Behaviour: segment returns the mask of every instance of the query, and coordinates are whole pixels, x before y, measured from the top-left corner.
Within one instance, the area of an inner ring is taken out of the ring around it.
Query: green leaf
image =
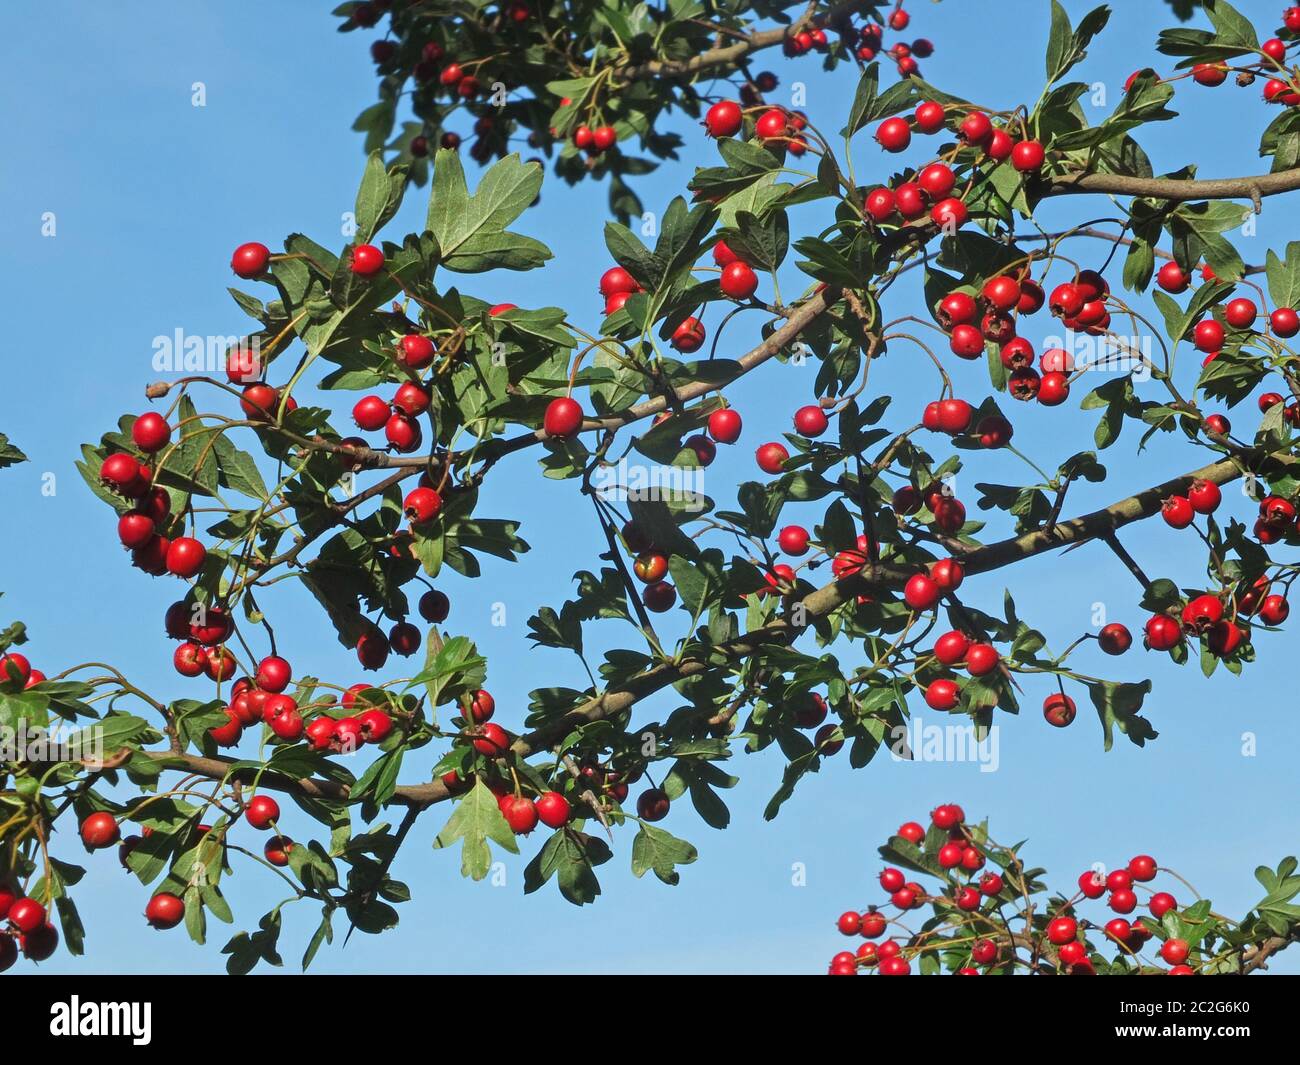
[[[1049,85],[1055,83],[1087,55],[1087,48],[1094,36],[1103,29],[1109,20],[1110,9],[1103,5],[1092,10],[1081,19],[1077,29],[1071,30],[1069,18],[1058,0],[1052,0],[1052,12],[1051,27],[1046,54],[1046,71]]]
[[[8,437],[0,432],[0,469],[22,462],[27,461],[27,456],[18,448],[10,443]]]
[[[407,166],[385,167],[382,151],[374,151],[369,155],[356,201],[355,214],[357,229],[356,239],[358,243],[370,243],[375,235],[396,213],[400,207],[406,184]]]
[[[699,855],[696,848],[691,844],[672,835],[666,831],[650,824],[642,824],[633,844],[632,855],[632,871],[638,878],[652,870],[660,880],[670,885],[676,885],[680,878],[675,866],[693,863]]]
[[[547,247],[538,241],[509,231],[508,227],[534,201],[542,185],[543,173],[540,164],[522,162],[516,153],[501,160],[485,173],[476,191],[471,197],[458,153],[444,149],[437,153],[426,227],[438,240],[442,266],[463,273],[476,273],[497,268],[524,270],[539,267],[553,256]]]
[[[490,871],[492,859],[488,839],[511,853],[519,853],[514,835],[499,808],[497,799],[480,778],[476,778],[474,786],[457,804],[449,820],[434,840],[434,847],[438,849],[449,847],[459,840],[463,841],[462,852],[462,875],[481,881]]]
[[[1125,683],[1105,681],[1085,681],[1103,728],[1105,749],[1110,750],[1113,744],[1113,732],[1116,727],[1139,747],[1145,746],[1146,741],[1156,738],[1158,734],[1148,721],[1138,714],[1145,697],[1152,689],[1151,680],[1138,683]]]

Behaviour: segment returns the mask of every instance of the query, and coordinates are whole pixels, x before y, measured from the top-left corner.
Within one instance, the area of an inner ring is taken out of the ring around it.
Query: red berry
[[[932,163],[921,170],[916,179],[917,184],[933,199],[937,200],[948,196],[955,186],[956,181],[954,173],[950,167],[941,163]]]
[[[1047,935],[1050,943],[1059,946],[1066,944],[1076,939],[1078,928],[1076,920],[1072,917],[1062,916],[1051,919],[1047,928]]]
[[[1162,504],[1162,516],[1166,523],[1173,528],[1178,529],[1186,528],[1194,521],[1195,511],[1187,497],[1175,495],[1165,500]]]
[[[563,795],[555,791],[549,791],[542,794],[535,802],[536,811],[539,820],[548,827],[555,829],[560,828],[567,824],[571,816],[571,810],[570,805]]]
[[[708,430],[713,439],[720,443],[732,444],[739,438],[742,428],[742,418],[734,408],[722,408],[711,413],[708,420]]]
[[[111,813],[100,811],[88,815],[80,824],[80,835],[87,849],[101,849],[113,845],[118,841],[120,834],[117,822]]]
[[[1125,653],[1132,644],[1132,636],[1127,627],[1120,623],[1109,623],[1102,628],[1098,635],[1099,645],[1104,652],[1111,655],[1119,655]]]
[[[1280,337],[1289,338],[1300,332],[1300,317],[1294,309],[1288,308],[1277,308],[1270,316],[1270,326],[1274,334]]]
[[[184,918],[185,904],[178,896],[168,893],[159,893],[151,898],[146,907],[145,916],[148,923],[156,929],[163,930],[173,928]]]
[[[706,331],[704,325],[696,317],[688,317],[680,323],[674,331],[670,339],[671,346],[680,351],[690,353],[697,351],[702,345],[706,337]]]
[[[778,535],[778,543],[782,551],[789,555],[800,556],[806,553],[808,549],[809,537],[808,531],[800,526],[791,525],[782,529]]]
[[[783,464],[790,458],[787,450],[781,443],[769,442],[759,447],[756,452],[756,460],[759,467],[765,472],[771,474],[778,474],[782,472]]]
[[[960,228],[968,218],[967,209],[963,201],[957,198],[946,198],[933,206],[931,213],[932,222],[941,227]]]
[[[996,669],[1001,660],[995,648],[987,644],[979,643],[971,645],[965,658],[965,666],[972,676],[981,676],[986,675]]]
[[[741,129],[743,117],[741,107],[736,102],[729,100],[723,100],[711,106],[705,116],[705,125],[708,135],[715,137],[726,137],[735,135]]]
[[[118,534],[120,542],[125,546],[132,549],[139,548],[150,542],[155,537],[155,525],[153,520],[147,516],[134,511],[129,511],[118,520]]]
[[[509,740],[507,734],[498,724],[488,722],[476,731],[477,738],[473,740],[473,746],[479,753],[491,757],[498,757],[504,754],[509,747]]]
[[[353,419],[359,428],[366,431],[373,431],[383,428],[389,418],[391,412],[389,404],[376,395],[367,395],[357,402],[353,409]]]
[[[576,401],[568,397],[562,397],[551,401],[546,410],[543,425],[545,433],[549,436],[566,439],[576,436],[581,429],[583,418],[582,409]]]
[[[990,139],[993,133],[993,128],[988,116],[978,111],[972,111],[962,122],[959,128],[960,135],[968,143],[974,145],[982,145]]]
[[[600,295],[608,297],[620,293],[631,293],[637,291],[639,287],[628,271],[619,265],[608,269],[601,277],[599,284]]]
[[[384,253],[374,245],[363,244],[352,248],[351,271],[360,276],[367,277],[374,275],[383,268],[385,261]]]
[[[1043,147],[1038,141],[1028,140],[1016,143],[1012,150],[1011,159],[1013,167],[1018,171],[1023,172],[1038,171],[1042,166],[1045,156]]]
[[[957,684],[952,680],[941,678],[931,682],[926,688],[924,694],[924,699],[927,705],[933,709],[943,711],[951,710],[958,702],[960,690]]]
[[[662,820],[668,814],[670,807],[670,801],[668,797],[661,789],[652,788],[639,795],[636,805],[638,816],[644,820],[653,822]]]
[[[403,508],[404,513],[413,525],[423,525],[433,520],[441,511],[442,501],[438,492],[432,488],[418,487],[410,492],[404,499]]]
[[[1178,965],[1185,961],[1190,952],[1188,943],[1184,940],[1177,938],[1172,938],[1165,941],[1161,947],[1159,952],[1162,958],[1171,964]]]
[[[942,590],[937,582],[926,574],[915,574],[907,581],[904,591],[904,600],[911,609],[917,611],[923,611],[931,609],[939,600]]]
[[[1214,319],[1205,319],[1198,323],[1193,330],[1193,338],[1195,347],[1202,352],[1217,352],[1222,348],[1225,337],[1225,331],[1223,325]]]
[[[183,578],[190,578],[197,574],[206,560],[206,550],[200,542],[190,537],[180,537],[172,541],[166,552],[166,567],[168,572]]]
[[[918,130],[929,135],[944,127],[946,116],[943,104],[932,101],[926,101],[917,106],[915,113],[915,119]]]
[[[900,152],[906,149],[910,143],[911,137],[910,127],[906,119],[899,117],[892,117],[883,121],[877,129],[875,138],[882,148],[890,152]]]
[[[1050,694],[1043,702],[1043,711],[1044,719],[1054,727],[1063,728],[1071,724],[1075,717],[1077,710],[1074,700],[1070,697],[1060,692]]]
[[[828,420],[820,405],[808,405],[798,409],[794,416],[794,425],[797,432],[806,437],[818,437],[828,428]]]
[[[1258,314],[1258,310],[1256,304],[1248,298],[1240,297],[1229,301],[1224,310],[1224,318],[1229,325],[1238,329],[1245,329],[1253,327]]]
[[[249,801],[245,810],[245,816],[249,825],[255,829],[262,830],[270,827],[280,816],[280,807],[275,799],[266,795],[258,794]]]
[[[1177,908],[1176,899],[1171,894],[1164,892],[1159,892],[1152,895],[1148,903],[1151,914],[1158,920],[1167,912]]]
[[[132,440],[143,451],[150,453],[158,452],[169,443],[171,436],[171,428],[163,417],[155,412],[147,412],[136,419],[132,426]]]
[[[1176,621],[1167,615],[1159,614],[1149,619],[1144,628],[1146,644],[1151,649],[1161,651],[1168,651],[1181,643],[1183,639],[1181,629]]]
[[[236,275],[244,279],[251,279],[260,276],[265,270],[269,262],[270,252],[266,246],[255,242],[250,242],[238,246],[232,255],[231,268]]]
[[[1178,294],[1186,290],[1190,281],[1189,277],[1176,262],[1171,260],[1167,262],[1157,271],[1156,280],[1159,287],[1168,292]]]
[[[750,298],[757,289],[757,277],[752,268],[747,264],[739,260],[729,264],[721,270],[720,285],[724,294],[736,300],[744,300]]]

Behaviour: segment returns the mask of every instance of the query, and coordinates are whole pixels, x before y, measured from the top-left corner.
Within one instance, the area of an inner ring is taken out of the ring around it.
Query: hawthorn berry
[[[1152,915],[1156,920],[1160,920],[1166,912],[1177,908],[1176,898],[1167,892],[1157,892],[1151,896],[1148,902],[1148,906]]]
[[[936,605],[942,593],[940,585],[929,575],[918,573],[909,578],[904,589],[904,599],[909,608],[915,611],[927,611]]]
[[[548,791],[539,796],[535,803],[536,812],[539,820],[548,827],[555,829],[563,827],[570,819],[572,813],[570,805],[566,798],[557,791]]]
[[[743,122],[743,114],[739,104],[730,100],[722,100],[712,105],[706,113],[704,123],[708,135],[717,138],[733,136],[740,130]]]
[[[376,395],[369,395],[364,397],[355,404],[352,413],[355,424],[364,431],[373,431],[383,428],[387,422],[391,413],[389,404]]]
[[[275,694],[283,693],[292,678],[292,667],[286,660],[278,656],[272,655],[265,658],[260,662],[254,677],[258,687],[263,690]]]
[[[154,895],[145,908],[145,917],[149,925],[155,929],[166,930],[175,927],[184,917],[185,903],[174,894],[164,892]]]
[[[442,505],[441,497],[437,491],[431,488],[417,487],[407,494],[404,500],[403,509],[405,515],[413,525],[422,525],[432,521],[440,513]]]
[[[733,443],[740,437],[742,426],[742,420],[740,414],[733,408],[727,407],[711,412],[707,424],[708,432],[716,442],[729,444]]]
[[[1156,273],[1156,281],[1160,288],[1167,292],[1174,294],[1179,294],[1185,291],[1191,282],[1189,277],[1176,262],[1171,260],[1162,265]]]
[[[551,401],[546,409],[543,426],[545,433],[549,436],[567,440],[577,435],[581,429],[583,420],[582,409],[576,401],[568,397],[561,397]]]
[[[911,138],[911,129],[906,119],[896,116],[885,120],[878,127],[875,136],[876,140],[884,150],[893,153],[901,152],[909,146]]]
[[[1132,636],[1128,628],[1121,623],[1115,622],[1103,626],[1098,635],[1099,645],[1104,652],[1111,655],[1120,655],[1126,652],[1132,644]]]
[[[385,259],[383,252],[378,248],[368,244],[356,245],[352,250],[351,267],[352,272],[360,276],[367,277],[372,276],[384,267]]]
[[[146,412],[138,417],[132,425],[131,435],[134,443],[144,452],[153,453],[163,449],[171,440],[171,428],[165,419],[156,412]]]
[[[670,801],[667,795],[661,788],[651,788],[644,792],[638,797],[636,807],[638,816],[643,820],[653,822],[660,821],[666,817],[670,808]]]
[[[902,872],[894,868],[887,868],[879,875],[879,881],[882,887],[886,892],[891,894],[902,889],[906,883],[906,878]]]
[[[1059,728],[1064,728],[1071,724],[1075,717],[1077,710],[1076,704],[1072,698],[1060,692],[1055,692],[1046,697],[1043,704],[1043,711],[1044,719],[1050,724]]]
[[[671,346],[677,350],[687,353],[695,352],[701,347],[706,337],[706,331],[703,323],[694,317],[688,317],[681,322],[674,331],[670,339]]]
[[[1193,328],[1193,341],[1196,348],[1203,352],[1217,352],[1222,348],[1226,335],[1223,325],[1215,319],[1204,319]]]
[[[259,277],[266,269],[269,262],[270,252],[265,245],[255,242],[249,242],[239,246],[234,250],[231,260],[231,268],[236,275],[243,279],[253,279]]]
[[[720,279],[720,285],[724,294],[735,300],[745,300],[750,298],[757,289],[758,278],[752,268],[745,262],[738,260],[722,268]]]
[[[778,545],[787,555],[800,556],[806,553],[808,549],[809,537],[808,531],[800,526],[791,525],[783,528],[778,535]]]
[[[789,459],[789,453],[781,443],[770,442],[760,446],[756,452],[756,460],[760,469],[769,474],[778,474],[782,472],[784,463]]]
[[[931,134],[936,132],[945,126],[946,116],[944,105],[934,101],[925,101],[917,106],[914,116],[918,128],[922,133]]]
[[[1077,939],[1078,929],[1077,920],[1068,916],[1058,916],[1049,922],[1047,928],[1047,934],[1049,942],[1057,946],[1061,946]]]
[[[272,797],[262,794],[258,794],[251,799],[245,809],[245,817],[249,825],[255,829],[262,830],[271,827],[272,823],[278,820],[280,816],[280,808],[277,801]]]
[[[1215,512],[1221,501],[1221,492],[1218,486],[1212,482],[1203,480],[1198,480],[1193,482],[1188,491],[1188,501],[1195,512],[1202,514],[1209,514]]]
[[[1014,146],[1011,153],[1011,161],[1015,170],[1022,172],[1029,172],[1038,171],[1042,167],[1045,157],[1043,146],[1037,140],[1018,141]]]
[[[118,824],[112,814],[102,811],[89,814],[81,823],[79,831],[84,844],[90,850],[107,848],[118,842],[120,835]]]
[[[813,438],[820,436],[828,427],[828,420],[822,408],[817,405],[806,405],[796,410],[793,421],[796,432],[803,436]]]
[[[982,146],[993,136],[993,126],[987,115],[978,111],[971,111],[960,124],[959,131],[961,138],[971,145]]]
[[[1182,529],[1190,525],[1194,519],[1196,513],[1191,503],[1187,497],[1173,494],[1162,503],[1161,513],[1164,520],[1171,528]]]
[[[207,556],[206,549],[199,541],[190,537],[179,537],[171,542],[166,553],[166,568],[171,574],[184,578],[194,577],[203,566]]]
[[[1255,303],[1248,298],[1238,297],[1228,302],[1224,309],[1224,317],[1229,326],[1239,329],[1244,329],[1252,327],[1258,315],[1258,309]]]
[[[1151,649],[1159,651],[1168,651],[1182,643],[1183,637],[1181,629],[1174,619],[1164,614],[1156,614],[1149,619],[1144,628],[1146,645]]]
[[[1300,317],[1293,308],[1278,308],[1270,314],[1270,328],[1275,335],[1284,338],[1290,338],[1300,332]]]

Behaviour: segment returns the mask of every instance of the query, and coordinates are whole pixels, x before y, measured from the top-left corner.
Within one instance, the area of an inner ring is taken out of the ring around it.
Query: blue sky
[[[72,466],[80,446],[144,407],[154,336],[232,334],[246,322],[227,295],[230,249],[247,239],[277,245],[294,230],[337,248],[364,159],[350,121],[375,95],[366,35],[338,35],[324,5],[138,3],[125,10],[52,1],[11,11],[0,67],[10,100],[9,164],[0,171],[8,341],[0,426],[33,460],[0,476],[3,616],[28,622],[33,662],[50,673],[89,657],[116,663],[138,684],[166,698],[204,695],[202,683],[177,677],[160,621],[177,585],[133,571],[117,543],[111,513],[86,490]],[[1025,713],[1001,722],[999,771],[982,774],[976,765],[878,762],[862,772],[832,758],[769,825],[760,814],[780,775],[777,757],[736,757],[731,830],[714,833],[683,805],[665,825],[701,850],[676,889],[628,873],[631,834],[621,834],[597,904],[577,910],[551,889],[523,897],[521,867],[542,840],[525,841],[502,886],[460,880],[457,856],[429,848],[445,808],[421,820],[394,872],[414,890],[398,932],[323,949],[312,971],[531,971],[568,967],[615,972],[820,971],[842,942],[832,926],[839,911],[879,901],[877,847],[897,825],[949,800],[988,817],[998,840],[1030,839],[1028,852],[1063,889],[1093,861],[1115,865],[1144,850],[1177,869],[1232,916],[1263,894],[1251,871],[1295,849],[1291,755],[1299,734],[1286,667],[1293,638],[1274,633],[1257,641],[1258,662],[1239,679],[1222,672],[1210,680],[1137,649],[1118,661],[1081,652],[1078,668],[1117,679],[1155,681],[1145,712],[1162,735],[1143,751],[1121,740],[1106,754],[1089,709],[1068,731],[1047,728],[1035,708],[1045,693],[1026,683]],[[560,652],[529,649],[524,622],[539,604],[561,602],[575,570],[593,565],[599,530],[569,484],[544,481],[529,455],[488,479],[479,512],[518,519],[534,550],[516,566],[486,558],[483,580],[441,579],[454,604],[449,629],[479,641],[503,725],[518,729],[530,688],[581,683],[578,664]],[[1038,97],[1047,5],[1017,3],[1016,31],[961,4],[915,5],[912,29],[937,43],[924,75],[947,90],[1003,108]],[[88,957],[55,956],[43,969],[68,972],[220,971],[225,930],[211,921],[208,948],[143,926],[144,889],[108,853],[87,858],[69,832],[57,851],[90,869],[76,896],[88,929]],[[517,227],[549,243],[557,258],[540,272],[454,279],[471,294],[527,306],[564,303],[587,328],[600,321],[596,280],[609,261],[601,236],[603,190],[547,179],[540,206]],[[967,602],[995,609],[1009,581],[1021,612],[1059,649],[1090,625],[1094,602],[1137,630],[1135,582],[1103,548],[1093,546],[968,581]],[[1204,177],[1258,172],[1257,136],[1270,117],[1253,90],[1180,84],[1173,106],[1186,117],[1141,135],[1158,171],[1197,161]],[[708,489],[723,506],[752,471],[752,447],[786,429],[794,407],[813,400],[811,370],[771,364],[727,393],[747,419],[741,446],[721,449]],[[1163,3],[1122,4],[1077,76],[1106,84],[1113,105],[1130,70],[1159,61],[1149,46],[1169,20]],[[282,647],[297,669],[350,683],[360,671],[308,597],[292,591],[267,599]],[[1133,428],[1104,456],[1110,480],[1072,492],[1066,513],[1082,512],[1208,460],[1184,445],[1160,441],[1138,456]],[[1095,415],[1069,407],[1017,409],[1017,444],[1049,468],[1090,444]],[[1196,539],[1159,526],[1129,531],[1124,542],[1150,573],[1194,585],[1203,573]],[[897,396],[892,425],[911,424],[936,385],[915,351],[899,345],[873,374],[873,391]],[[761,64],[808,85],[806,109],[823,128],[839,128],[855,78],[770,54]],[[714,150],[684,121],[688,158],[637,184],[648,210],[661,210]],[[249,868],[228,885],[238,928],[250,929],[279,894],[268,873]],[[1271,202],[1240,250],[1251,263],[1296,235],[1284,203]],[[288,907],[283,955],[293,968],[319,915]],[[894,169],[864,135],[854,142],[859,180],[880,179]],[[1018,483],[1015,458],[980,456],[966,478]],[[1111,213],[1101,199],[1051,204],[1045,225]],[[389,238],[419,226],[426,194],[413,190]],[[979,367],[956,367],[958,388],[975,401],[989,392]],[[1264,34],[1275,25],[1278,3],[1242,3]],[[916,291],[897,292],[889,313],[916,312]],[[1079,241],[1075,256],[1100,264],[1106,245]],[[753,343],[742,315],[724,355]],[[800,233],[821,225],[816,208],[795,217]],[[1245,519],[1249,502],[1225,492],[1228,510]],[[490,610],[504,602],[508,624],[493,628]],[[44,213],[56,215],[57,236],[41,236]],[[191,106],[194,82],[206,86],[206,107]],[[1254,734],[1257,753],[1243,757],[1243,733]],[[1066,3],[1075,20],[1093,5]],[[902,158],[923,162],[924,142]],[[1253,403],[1233,415],[1248,426]],[[672,708],[660,700],[640,720]]]

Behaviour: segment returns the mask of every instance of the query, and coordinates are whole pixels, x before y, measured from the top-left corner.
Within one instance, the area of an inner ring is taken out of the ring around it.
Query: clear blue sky
[[[80,445],[144,406],[154,336],[232,334],[247,322],[227,296],[230,249],[248,239],[277,246],[293,230],[337,248],[364,159],[350,121],[375,96],[367,36],[337,34],[326,4],[99,4],[51,2],[11,10],[0,65],[9,105],[8,164],[0,169],[7,344],[0,426],[33,460],[0,475],[3,616],[28,622],[33,662],[51,673],[88,657],[117,663],[135,682],[166,698],[202,695],[202,683],[177,677],[160,623],[177,585],[133,571],[116,542],[112,514],[83,486],[73,466]],[[1178,869],[1232,916],[1259,898],[1251,870],[1295,849],[1293,753],[1300,735],[1287,668],[1294,637],[1265,634],[1246,676],[1204,678],[1137,649],[1118,661],[1083,653],[1079,668],[1119,679],[1155,679],[1146,712],[1162,735],[1144,751],[1120,739],[1107,755],[1089,708],[1068,731],[1048,728],[1035,708],[1045,692],[1027,684],[1024,715],[1002,721],[999,771],[981,774],[974,765],[879,763],[855,773],[842,755],[805,782],[774,824],[760,818],[782,768],[776,756],[737,757],[732,829],[712,832],[684,804],[665,825],[701,849],[676,889],[628,873],[631,833],[621,834],[597,904],[577,910],[551,889],[523,897],[521,867],[542,840],[526,841],[502,888],[460,880],[457,856],[428,847],[446,808],[421,820],[394,872],[414,889],[397,932],[322,949],[313,971],[524,971],[571,966],[613,972],[820,971],[841,943],[832,925],[840,910],[879,901],[876,846],[898,825],[947,800],[989,817],[996,839],[1030,839],[1029,853],[1064,889],[1089,862],[1119,863],[1144,850]],[[472,636],[490,657],[489,680],[504,726],[518,728],[531,687],[581,683],[578,665],[561,652],[528,649],[524,621],[540,603],[560,603],[574,571],[593,564],[598,532],[570,484],[546,482],[526,454],[488,480],[480,513],[520,518],[534,550],[517,566],[486,558],[482,581],[442,580],[454,602],[450,630]],[[913,29],[938,45],[923,71],[932,82],[992,106],[1034,101],[1040,88],[1047,4],[1017,2],[1015,30],[966,4],[913,4]],[[76,895],[88,930],[87,958],[59,954],[42,968],[53,971],[220,971],[225,930],[211,921],[209,947],[144,927],[145,890],[108,853],[88,858],[69,832],[57,851],[90,867]],[[536,273],[455,279],[471,294],[528,306],[564,302],[587,327],[599,321],[596,279],[609,262],[600,236],[604,190],[547,180],[540,205],[520,227],[550,244],[557,259]],[[995,609],[1009,578],[1021,612],[1060,648],[1088,625],[1094,601],[1137,629],[1136,583],[1103,548],[1091,547],[968,581],[968,602]],[[1182,84],[1173,105],[1186,119],[1142,134],[1158,171],[1197,161],[1204,177],[1257,172],[1256,139],[1269,117],[1253,91]],[[747,418],[743,446],[722,450],[708,488],[724,506],[752,471],[752,447],[788,426],[793,407],[813,399],[808,371],[772,364],[728,393]],[[1159,60],[1149,47],[1168,19],[1164,3],[1122,3],[1078,76],[1106,83],[1113,102],[1130,70]],[[297,669],[349,682],[360,675],[313,602],[294,592],[269,601],[283,650]],[[1185,446],[1158,442],[1138,457],[1133,428],[1104,457],[1111,480],[1072,492],[1066,512],[1081,512],[1207,460]],[[1049,466],[1090,444],[1095,415],[1070,409],[1017,409],[1017,442]],[[1202,575],[1197,539],[1155,527],[1128,532],[1126,543],[1149,572],[1192,585]],[[784,82],[807,79],[807,110],[823,128],[839,128],[854,78],[769,54]],[[901,346],[873,374],[873,389],[898,395],[894,425],[910,424],[935,387],[927,367]],[[714,153],[685,121],[689,161],[665,167],[637,186],[649,209],[660,209]],[[239,928],[250,929],[279,893],[266,871],[246,868],[228,886]],[[1251,263],[1295,235],[1290,204],[1271,202],[1241,252]],[[293,968],[319,915],[301,906],[287,908],[283,955]],[[1015,459],[982,456],[965,478],[1016,483]],[[859,177],[889,173],[876,146],[861,136],[855,144]],[[1108,214],[1102,200],[1051,206],[1055,221]],[[387,236],[418,227],[425,197],[417,189]],[[957,382],[975,400],[988,393],[979,367],[957,367]],[[1241,5],[1267,33],[1282,6],[1271,0]],[[1106,245],[1079,243],[1076,254],[1101,261]],[[489,610],[505,602],[509,624],[493,629]],[[57,237],[41,236],[42,213],[57,215]],[[206,84],[207,106],[191,107],[192,83]],[[1257,735],[1257,755],[1242,757],[1242,734]],[[739,324],[729,338],[742,351],[753,340]],[[1245,518],[1249,503],[1228,493],[1230,512]],[[791,886],[795,862],[807,867],[807,886]],[[915,310],[904,293],[887,310]],[[1066,3],[1075,20],[1093,5]],[[290,834],[307,833],[289,812]],[[1251,423],[1253,403],[1233,417]]]

